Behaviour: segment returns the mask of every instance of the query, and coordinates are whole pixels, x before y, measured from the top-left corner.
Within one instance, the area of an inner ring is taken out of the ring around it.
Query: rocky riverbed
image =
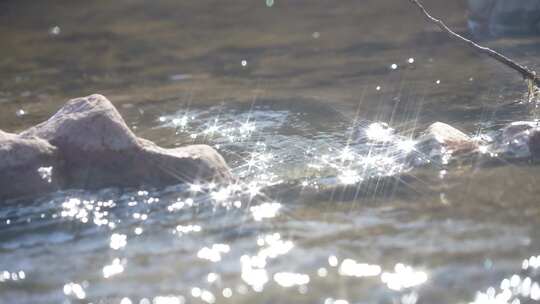
[[[161,188],[176,184],[193,184],[206,183],[235,184],[235,180],[222,156],[208,145],[193,145],[172,149],[164,149],[147,140],[136,137],[128,127],[112,103],[103,96],[96,94],[71,100],[48,120],[19,134],[11,134],[0,131],[0,158],[2,162],[2,173],[0,177],[0,198],[4,199],[36,196],[64,189],[95,189],[115,187],[131,187],[150,186]],[[515,122],[506,126],[493,137],[486,134],[473,138],[445,123],[437,122],[432,124],[415,139],[403,137],[385,123],[373,123],[354,131],[348,147],[337,156],[343,167],[348,167],[347,171],[333,177],[318,173],[322,178],[314,192],[333,193],[343,188],[358,195],[363,185],[371,183],[372,178],[380,178],[381,174],[361,178],[356,162],[362,165],[363,151],[370,154],[374,151],[392,158],[399,170],[385,172],[384,177],[391,179],[398,179],[417,167],[427,166],[446,167],[455,162],[491,162],[493,157],[500,161],[533,160],[540,158],[540,122]],[[290,190],[292,185],[301,191],[301,182],[288,181],[284,187]],[[280,183],[277,187],[260,190],[268,193],[280,192]]]

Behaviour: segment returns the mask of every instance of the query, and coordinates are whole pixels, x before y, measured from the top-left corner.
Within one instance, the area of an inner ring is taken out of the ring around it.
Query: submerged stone
[[[49,149],[42,148],[43,152],[49,151],[54,155],[48,165],[58,169],[54,172],[62,182],[62,188],[72,188],[95,189],[116,186],[120,187],[161,186],[180,183],[203,181],[227,182],[233,178],[223,157],[215,149],[205,145],[197,145],[171,149],[162,148],[148,140],[137,137],[129,128],[114,106],[103,95],[96,95],[71,100],[48,120],[29,129],[18,135],[11,135],[24,142],[36,141]],[[9,174],[17,177],[17,171],[8,171],[2,170],[0,187],[4,192],[2,197],[15,197],[33,192],[31,191],[11,191],[11,182],[6,178]],[[1,139],[0,146],[5,150],[10,150],[6,140]],[[19,158],[18,163],[28,166],[33,162]],[[5,158],[1,155],[3,164]]]
[[[523,121],[516,121],[518,122],[513,122],[503,128],[501,132],[492,145],[491,150],[501,157],[512,159],[522,159],[534,157],[533,149],[530,149],[531,145],[534,149],[534,138],[532,136],[535,130],[538,130],[539,125],[537,122]]]

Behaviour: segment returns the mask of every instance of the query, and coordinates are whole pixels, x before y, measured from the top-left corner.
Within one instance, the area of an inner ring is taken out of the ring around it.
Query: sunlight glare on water
[[[255,221],[260,221],[264,219],[272,218],[276,216],[281,207],[281,204],[274,202],[270,203],[264,203],[260,205],[256,206],[250,207],[250,210]]]
[[[310,282],[310,278],[309,275],[297,273],[284,272],[280,272],[275,274],[274,274],[273,278],[275,282],[279,284],[281,286],[287,288],[294,286],[299,286],[308,284]]]
[[[127,242],[127,236],[122,234],[115,233],[111,235],[110,244],[110,248],[114,250],[118,250],[123,248],[126,246]]]
[[[221,261],[223,255],[229,252],[230,250],[230,246],[226,244],[214,244],[210,247],[204,247],[198,251],[197,255],[200,259],[204,259],[208,260],[212,262],[217,262]]]
[[[372,123],[366,128],[365,133],[368,139],[377,142],[386,142],[391,141],[394,137],[394,130],[389,127],[386,123]]]
[[[376,265],[372,265],[364,263],[358,263],[351,259],[346,259],[341,262],[339,269],[339,274],[346,276],[363,277],[367,277],[378,276],[382,271],[380,266]]]
[[[124,272],[127,261],[124,259],[115,258],[112,262],[112,263],[103,267],[103,277],[106,279],[120,274]]]
[[[287,235],[260,228],[286,218],[292,226],[296,221],[288,216],[295,208],[274,199],[264,190],[283,181],[281,160],[293,157],[279,148],[279,140],[273,142],[270,135],[289,121],[295,115],[284,111],[275,113],[260,110],[255,107],[246,112],[236,112],[226,115],[220,110],[204,112],[192,109],[189,114],[183,110],[177,111],[178,115],[163,115],[158,120],[164,128],[173,128],[178,136],[190,141],[193,133],[211,145],[218,144],[224,152],[245,149],[233,169],[238,179],[231,184],[199,183],[171,187],[161,193],[150,189],[137,189],[132,192],[128,191],[112,199],[100,199],[84,193],[71,193],[62,200],[57,216],[85,225],[95,225],[109,231],[108,247],[113,255],[102,264],[101,275],[105,280],[120,280],[139,267],[130,252],[139,248],[140,237],[154,234],[154,223],[166,214],[173,220],[165,225],[169,234],[181,243],[192,244],[204,239],[210,245],[200,246],[194,250],[181,249],[183,254],[198,259],[203,265],[198,280],[193,280],[190,289],[173,296],[154,296],[149,303],[185,303],[184,295],[209,304],[225,299],[247,296],[251,292],[262,293],[278,287],[293,290],[299,294],[309,294],[313,285],[326,284],[338,276],[346,281],[369,280],[370,284],[381,283],[387,291],[400,292],[399,299],[400,303],[415,303],[419,296],[414,289],[429,283],[427,272],[399,262],[392,270],[385,270],[382,265],[359,262],[351,257],[340,258],[333,254],[300,268],[282,261],[297,255],[296,250],[302,250]],[[321,178],[336,177],[332,180],[341,185],[357,185],[373,177],[395,175],[409,170],[405,155],[416,152],[416,141],[394,129],[384,122],[376,122],[357,127],[359,139],[330,142],[313,139],[303,153],[292,152],[296,159],[303,157],[296,170],[307,170],[308,174],[299,180],[304,192],[321,186]],[[540,293],[538,284],[530,279],[512,277],[507,280],[511,286],[497,293],[491,289],[477,293],[475,303],[489,303],[490,299],[509,300],[518,294],[534,299]],[[223,230],[212,225],[212,217],[222,226],[220,217],[233,218],[239,216],[239,223],[247,225],[248,236],[242,246],[215,237],[214,232]],[[69,285],[65,286],[66,296],[75,299],[92,291],[93,285]],[[326,298],[323,303],[354,303],[354,297],[344,298],[336,296]],[[226,278],[231,271],[237,271],[240,282],[226,284]],[[534,256],[522,263],[526,269],[538,265]],[[23,280],[24,276],[8,273],[4,281]],[[125,297],[136,304],[136,297]],[[151,249],[160,251],[162,244]],[[263,123],[259,120],[262,115],[267,120]],[[206,119],[197,119],[200,114]]]
[[[423,284],[427,281],[428,277],[426,273],[422,271],[416,271],[410,266],[399,263],[394,266],[394,272],[383,272],[381,275],[381,279],[383,283],[387,284],[388,288],[399,291],[399,290],[416,286]]]
[[[528,154],[527,134],[496,146],[500,129],[514,121],[532,122],[536,118],[523,100],[523,79],[501,71],[502,67],[447,42],[437,29],[426,25],[407,1],[230,1],[218,4],[205,1],[134,1],[84,2],[62,5],[40,1],[0,1],[4,45],[0,69],[3,80],[0,95],[2,131],[19,132],[46,119],[66,101],[97,88],[111,100],[134,133],[168,149],[201,143],[214,147],[228,163],[236,180],[228,184],[201,181],[158,188],[146,187],[83,190],[71,189],[4,205],[0,212],[0,303],[108,303],[115,304],[256,303],[341,304],[372,303],[418,304],[499,303],[523,304],[540,301],[539,248],[538,170],[532,162],[507,163],[505,153]],[[455,162],[450,150],[436,149],[442,161],[430,164],[433,157],[418,145],[417,138],[435,121],[447,122],[483,143],[480,155],[498,162],[485,165],[475,158],[469,162]],[[536,38],[489,39],[489,43],[534,68],[538,57]],[[467,22],[465,2],[435,0],[428,5],[463,30]],[[59,184],[63,167],[46,165],[31,171],[47,186]]]
[[[470,304],[507,304],[528,303],[528,301],[540,301],[540,284],[537,270],[540,265],[540,256],[532,256],[522,261],[522,274],[514,274],[502,280],[498,286],[494,286],[487,288],[487,290],[477,292],[474,301],[470,302]]]

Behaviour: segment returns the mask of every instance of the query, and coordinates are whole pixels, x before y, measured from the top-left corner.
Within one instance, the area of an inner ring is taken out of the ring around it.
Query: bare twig
[[[412,3],[417,6],[424,15],[428,21],[434,23],[442,30],[448,34],[450,38],[454,39],[466,44],[477,51],[486,55],[515,70],[522,75],[523,78],[526,79],[529,85],[533,84],[538,87],[540,87],[540,79],[535,72],[524,66],[523,66],[509,58],[487,47],[482,46],[469,39],[466,38],[458,34],[452,30],[442,21],[432,16],[418,0],[408,0]]]

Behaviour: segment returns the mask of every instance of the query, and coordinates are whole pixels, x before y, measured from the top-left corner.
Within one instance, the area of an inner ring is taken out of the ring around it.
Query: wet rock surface
[[[23,132],[19,135],[0,133],[0,149],[3,168],[0,181],[0,197],[7,198],[30,194],[52,191],[58,188],[71,188],[94,189],[115,186],[121,187],[152,186],[161,186],[179,183],[202,181],[226,182],[232,179],[227,163],[218,152],[206,145],[199,145],[170,149],[161,148],[152,142],[135,136],[128,127],[114,106],[103,95],[95,95],[71,100],[48,120]],[[49,182],[43,180],[37,169],[44,166],[54,168],[54,175]],[[21,172],[20,167],[28,168]]]
[[[495,158],[506,161],[533,160],[540,158],[540,123],[536,121],[517,121],[509,124],[497,131],[491,136],[487,134],[473,138],[449,125],[441,122],[437,122],[429,126],[425,132],[419,137],[415,147],[416,150],[422,152],[429,160],[441,160],[444,165],[457,158],[473,158],[479,161],[489,161],[490,158]]]
[[[522,121],[516,121],[518,122],[513,122],[503,128],[502,132],[496,137],[490,147],[491,151],[496,154],[507,159],[521,159],[538,158],[540,155],[537,142],[535,139],[535,135],[540,129],[540,125],[538,122]]]
[[[419,137],[416,145],[416,149],[426,155],[430,159],[436,159],[446,163],[450,160],[450,157],[457,155],[461,155],[473,152],[477,150],[479,146],[477,142],[461,131],[447,124],[441,122],[437,122],[430,125],[424,133]]]
[[[55,166],[60,164],[58,149],[50,144],[45,140],[34,137],[22,137],[16,134],[7,133],[0,130],[0,198],[5,197],[22,196],[30,194],[40,194],[57,190],[61,181],[49,182],[49,178],[45,173],[50,166]]]

